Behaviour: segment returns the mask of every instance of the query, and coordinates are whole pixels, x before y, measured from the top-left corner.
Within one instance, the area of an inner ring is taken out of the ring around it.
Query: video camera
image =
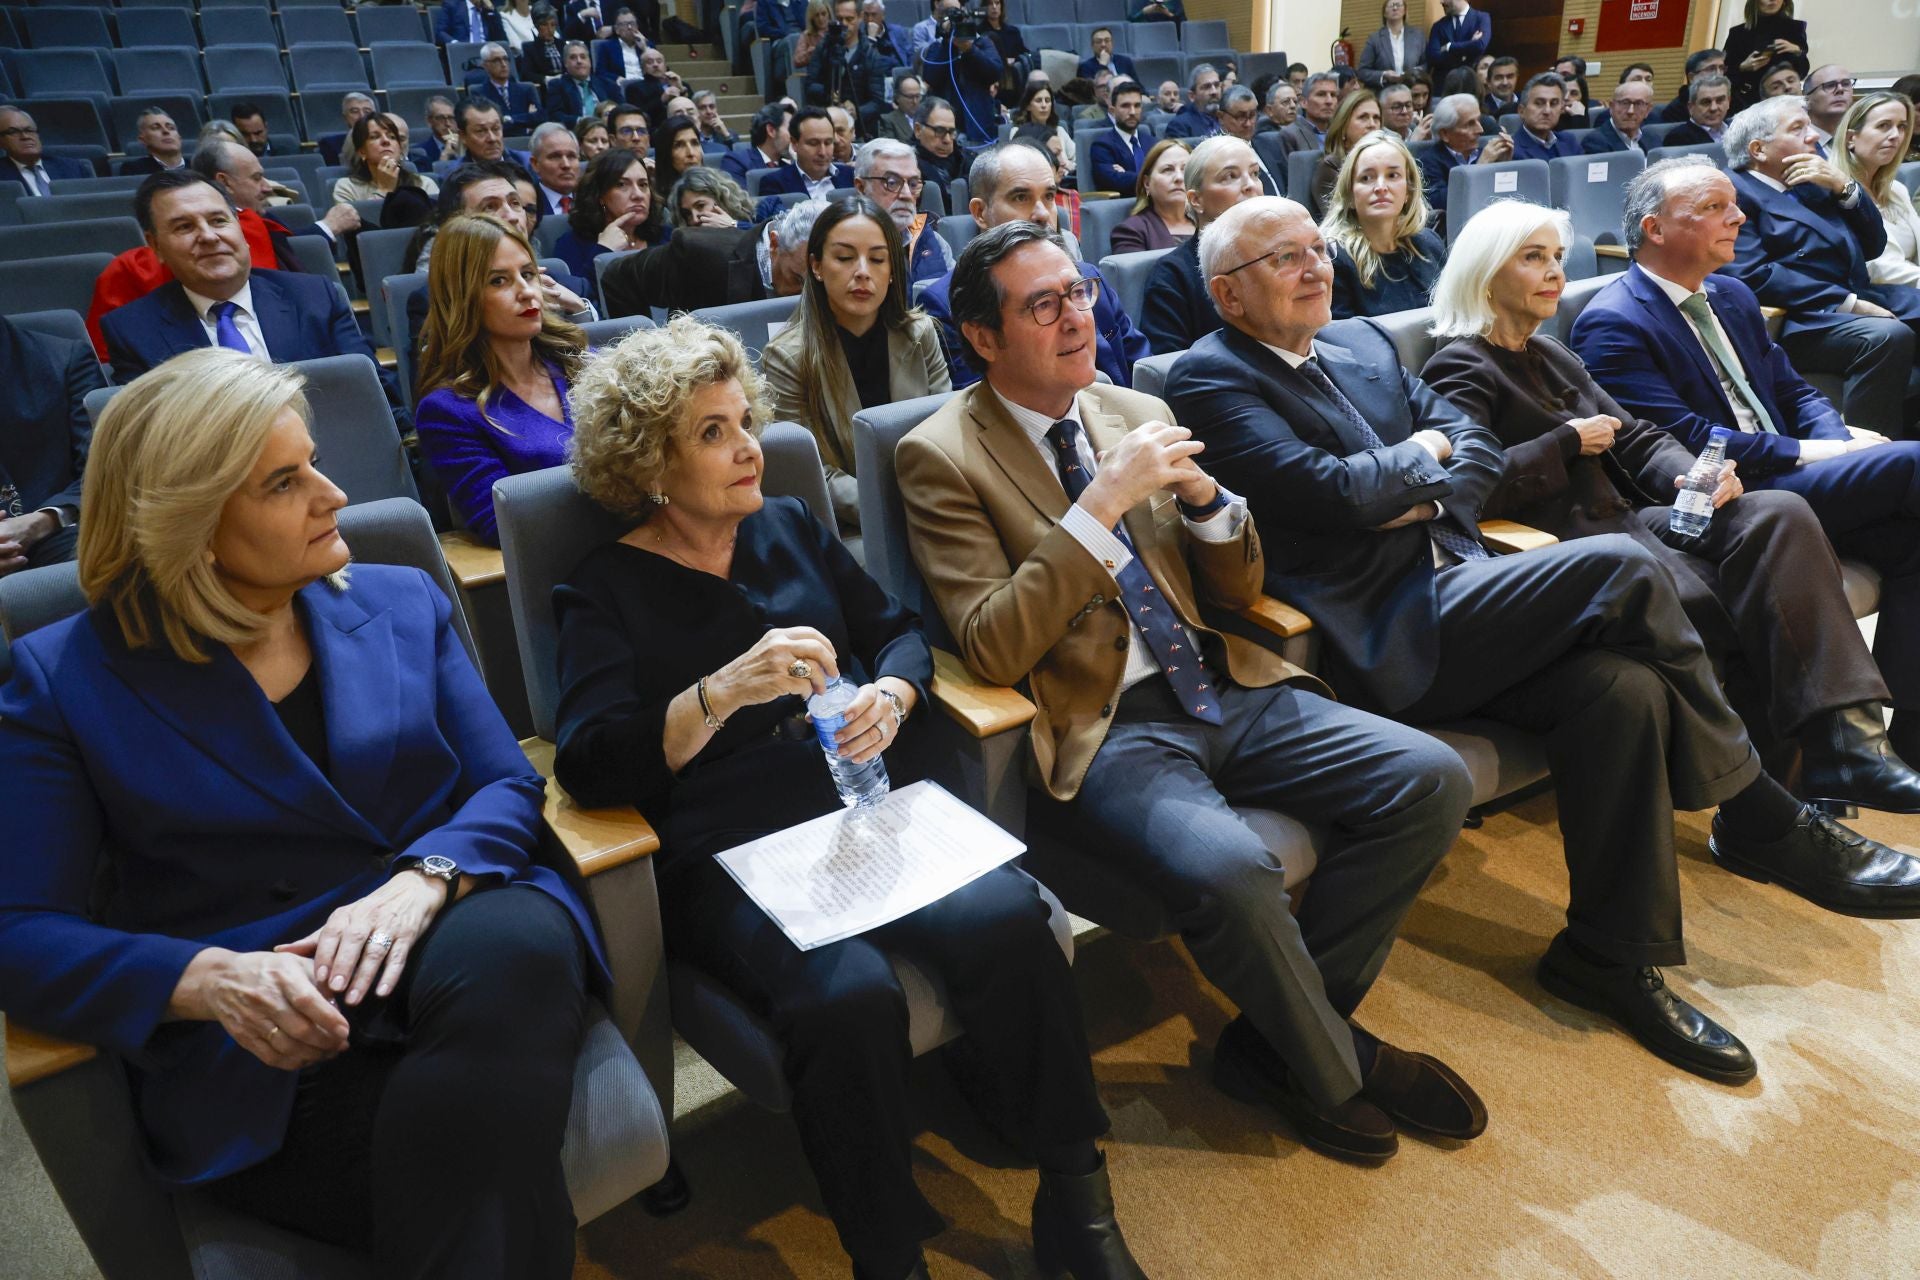
[[[936,18],[936,37],[941,38],[951,37],[956,42],[968,42],[977,40],[989,25],[985,8],[965,9],[944,9]]]

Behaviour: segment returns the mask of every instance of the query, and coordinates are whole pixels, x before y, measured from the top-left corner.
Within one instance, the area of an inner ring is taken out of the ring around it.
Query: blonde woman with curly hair
[[[217,346],[181,354],[130,383],[102,412],[87,468],[78,570],[89,608],[13,642],[14,676],[0,692],[0,804],[19,855],[0,860],[0,1010],[40,1029],[102,1048],[130,1078],[129,1098],[159,1179],[304,1236],[369,1254],[369,1275],[558,1280],[572,1273],[575,1222],[560,1159],[591,983],[604,995],[606,970],[585,904],[536,858],[545,790],[467,658],[447,596],[419,568],[349,563],[338,517],[347,497],[320,472],[299,373]]]
[[[1379,316],[1426,306],[1446,259],[1446,242],[1429,227],[1430,211],[1425,198],[1421,173],[1406,143],[1391,131],[1378,130],[1361,139],[1341,165],[1320,229],[1335,252],[1331,307],[1333,317]]]
[[[506,475],[560,465],[572,427],[567,404],[568,387],[579,369],[585,344],[583,331],[543,306],[541,273],[534,249],[523,233],[488,215],[463,215],[448,220],[438,233],[428,279],[429,308],[415,419],[422,454],[444,484],[455,512],[474,536],[490,546],[498,543],[492,500],[493,482]]]
[[[940,977],[966,1034],[956,1045],[998,1132],[1026,1139],[1042,1171],[1033,1227],[1046,1274],[1138,1278],[1139,1272],[1105,1264],[1121,1244],[1096,1138],[1106,1130],[1069,971],[1035,883],[1007,864],[929,906],[870,932],[802,953],[712,856],[729,848],[843,808],[805,714],[805,698],[839,675],[860,687],[836,740],[854,762],[885,756],[896,785],[914,773],[895,741],[916,736],[933,661],[918,620],[870,579],[833,534],[830,515],[760,491],[765,394],[748,354],[735,335],[681,315],[661,329],[638,331],[592,358],[573,388],[573,471],[584,493],[634,527],[584,558],[553,598],[559,631],[558,779],[581,805],[638,804],[663,836],[658,872],[667,955],[699,969],[763,1015],[776,1034],[802,1145],[857,1278],[925,1277],[921,1245],[944,1225],[914,1183],[907,1078],[911,1055],[904,998],[889,955],[906,953]]]

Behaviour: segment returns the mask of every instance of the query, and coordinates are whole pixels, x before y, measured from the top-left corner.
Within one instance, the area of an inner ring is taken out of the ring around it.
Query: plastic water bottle
[[[808,710],[818,739],[825,753],[827,764],[843,804],[849,807],[870,807],[878,804],[889,794],[890,782],[883,759],[878,756],[862,765],[842,756],[833,736],[845,725],[845,710],[856,698],[860,687],[843,677],[835,677],[824,690],[808,699]]]
[[[1670,517],[1670,528],[1674,533],[1688,537],[1699,537],[1710,527],[1714,510],[1712,498],[1719,485],[1720,474],[1725,464],[1726,445],[1731,433],[1728,428],[1716,427],[1711,430],[1709,443],[1688,473],[1673,504]]]

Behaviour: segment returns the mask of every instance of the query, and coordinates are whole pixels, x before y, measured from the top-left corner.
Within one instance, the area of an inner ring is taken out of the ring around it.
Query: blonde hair
[[[1424,192],[1423,176],[1404,140],[1390,130],[1376,130],[1363,137],[1344,157],[1328,197],[1328,207],[1321,226],[1323,236],[1353,257],[1362,287],[1371,288],[1382,267],[1381,258],[1367,238],[1351,195],[1360,156],[1375,146],[1388,146],[1397,151],[1405,172],[1408,199],[1393,226],[1394,245],[1424,259],[1412,239],[1429,224],[1431,214]]]
[[[1565,250],[1575,244],[1569,214],[1519,199],[1495,201],[1472,216],[1458,232],[1433,292],[1434,321],[1429,331],[1432,336],[1452,338],[1485,336],[1497,320],[1490,294],[1491,281],[1538,229],[1551,224]]]
[[[1378,112],[1380,106],[1378,96],[1371,89],[1362,89],[1349,94],[1340,101],[1326,131],[1324,148],[1325,154],[1337,162],[1343,160],[1348,150],[1345,138],[1353,116],[1363,104],[1372,103]]]
[[[303,374],[242,353],[213,346],[178,355],[136,379],[109,402],[97,423],[84,476],[78,558],[80,583],[90,605],[110,604],[130,650],[156,645],[156,629],[182,661],[209,661],[203,642],[240,646],[260,640],[270,622],[236,598],[219,574],[210,552],[227,500],[246,483],[278,418],[289,409],[309,421]]]
[[[1829,150],[1833,164],[1848,178],[1859,182],[1877,206],[1884,205],[1910,149],[1915,128],[1915,105],[1906,95],[1889,92],[1875,92],[1860,97],[1851,104],[1836,127],[1834,141]],[[1879,107],[1894,105],[1903,108],[1906,121],[1898,155],[1876,174],[1870,176],[1852,156],[1850,146],[1852,136],[1864,126],[1869,115]]]
[[[729,381],[737,382],[748,402],[756,430],[768,421],[763,382],[737,335],[681,313],[659,328],[637,330],[591,357],[571,384],[569,399],[575,429],[567,451],[575,479],[582,492],[608,510],[643,524],[653,510],[648,492],[666,468],[674,437],[684,429],[691,399],[704,388]]]

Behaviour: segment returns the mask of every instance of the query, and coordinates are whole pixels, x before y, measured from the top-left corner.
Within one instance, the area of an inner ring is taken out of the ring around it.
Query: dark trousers
[[[1914,330],[1902,320],[1825,312],[1793,317],[1787,324],[1778,342],[1798,371],[1834,374],[1844,378],[1842,409],[1846,422],[1897,439],[1913,434],[1916,409],[1920,409],[1920,369],[1916,369],[1916,340]]]
[[[1068,964],[1048,923],[1049,910],[1030,877],[1008,865],[996,869],[919,911],[862,935],[810,951],[799,951],[717,862],[707,859],[678,869],[661,887],[667,951],[707,972],[770,1021],[780,1041],[801,1142],[843,1246],[859,1268],[877,1275],[905,1274],[922,1241],[942,1231],[943,1222],[913,1181],[907,1090],[911,1054],[906,1000],[887,953],[906,955],[940,976],[965,1035],[949,1047],[957,1079],[997,1132],[1027,1144],[1027,1154],[1091,1140],[1107,1131],[1108,1122],[1094,1085],[1086,1036]]]
[[[1891,705],[1903,711],[1920,711],[1920,442],[1898,441],[1845,455],[1761,480],[1758,484],[1799,494],[1811,507],[1840,556],[1869,563],[1884,576],[1874,653],[1891,694]]]
[[[1644,508],[1630,515],[1628,533],[1655,552],[1674,576],[1682,606],[1711,655],[1724,661],[1728,697],[1756,742],[1792,739],[1809,719],[1846,707],[1889,699],[1888,688],[1854,620],[1843,588],[1839,564],[1816,515],[1806,502],[1787,492],[1759,490],[1718,509],[1707,532],[1697,539],[1682,538],[1669,529],[1671,507]]]
[[[1609,535],[1452,567],[1437,575],[1439,664],[1431,690],[1397,715],[1422,724],[1478,715],[1538,732],[1546,737],[1570,879],[1569,932],[1582,944],[1621,963],[1661,965],[1685,962],[1671,811],[1711,807],[1743,790],[1758,775],[1761,763],[1719,689],[1713,669],[1659,558],[1629,537]]]
[[[1426,734],[1334,701],[1293,683],[1251,690],[1216,679],[1224,723],[1215,727],[1185,714],[1164,679],[1154,677],[1122,694],[1105,740],[1069,808],[1088,845],[1164,902],[1200,970],[1234,1003],[1283,1059],[1300,1086],[1325,1104],[1343,1101],[1359,1091],[1361,1080],[1347,1020],[1377,977],[1406,911],[1458,832],[1471,801],[1472,781],[1457,753]],[[1282,864],[1230,805],[1274,809],[1327,834],[1299,916],[1292,914]]]
[[[584,947],[572,920],[557,902],[531,887],[478,890],[444,910],[414,954],[393,997],[353,1011],[354,1045],[344,1054],[302,1072],[285,1141],[269,1160],[203,1188],[236,1209],[314,1238],[372,1252],[375,1273],[385,1280],[433,1277],[449,1280],[565,1280],[573,1271],[576,1227],[560,1160],[584,1018]]]

